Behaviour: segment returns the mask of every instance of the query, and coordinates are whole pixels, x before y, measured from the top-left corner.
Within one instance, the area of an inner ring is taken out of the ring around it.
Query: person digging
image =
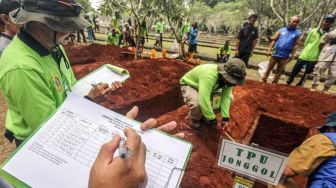
[[[201,118],[207,124],[212,127],[217,127],[217,121],[215,111],[220,109],[222,120],[220,123],[223,130],[229,122],[229,111],[232,100],[232,90],[234,86],[244,84],[246,73],[246,66],[244,62],[236,58],[234,58],[229,60],[226,64],[205,64],[197,66],[185,74],[180,81],[181,89],[184,101],[189,107],[190,126],[195,129],[199,129],[201,124],[200,123]]]

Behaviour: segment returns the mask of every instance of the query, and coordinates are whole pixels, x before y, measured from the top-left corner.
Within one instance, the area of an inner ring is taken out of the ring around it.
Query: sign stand
[[[282,182],[284,179],[282,174],[284,170],[287,163],[287,156],[282,153],[265,148],[261,148],[258,144],[253,143],[249,146],[232,141],[224,139],[223,138],[219,147],[218,158],[217,156],[218,161],[217,165],[222,168],[234,172],[235,176],[234,181],[233,188],[253,188],[255,180],[262,183],[273,185],[277,185]]]

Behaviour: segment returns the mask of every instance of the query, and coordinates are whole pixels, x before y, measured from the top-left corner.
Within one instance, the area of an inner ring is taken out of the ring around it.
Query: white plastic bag
[[[269,61],[262,61],[264,62],[260,62],[258,65],[259,69],[258,70],[260,76],[262,77],[264,76],[266,72],[268,67]],[[273,79],[273,75],[272,70],[268,78],[269,79]]]
[[[179,45],[176,39],[175,39],[170,49],[171,51],[176,52],[178,53],[179,51]]]

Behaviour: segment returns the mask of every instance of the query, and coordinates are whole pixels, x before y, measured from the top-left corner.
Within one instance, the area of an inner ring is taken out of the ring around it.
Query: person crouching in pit
[[[205,64],[197,66],[185,74],[180,81],[182,93],[185,102],[189,107],[190,126],[195,129],[200,129],[200,121],[203,117],[204,122],[212,127],[216,127],[217,123],[216,115],[214,111],[220,109],[222,120],[221,124],[223,129],[228,124],[229,120],[229,112],[232,96],[232,90],[234,86],[244,84],[246,73],[246,66],[244,62],[236,58],[234,58],[229,60],[226,64]]]

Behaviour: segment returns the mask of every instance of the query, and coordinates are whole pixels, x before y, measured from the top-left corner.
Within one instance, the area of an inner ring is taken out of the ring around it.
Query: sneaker
[[[190,121],[190,125],[193,129],[198,130],[200,127],[200,121],[199,120],[195,120],[191,119]]]

